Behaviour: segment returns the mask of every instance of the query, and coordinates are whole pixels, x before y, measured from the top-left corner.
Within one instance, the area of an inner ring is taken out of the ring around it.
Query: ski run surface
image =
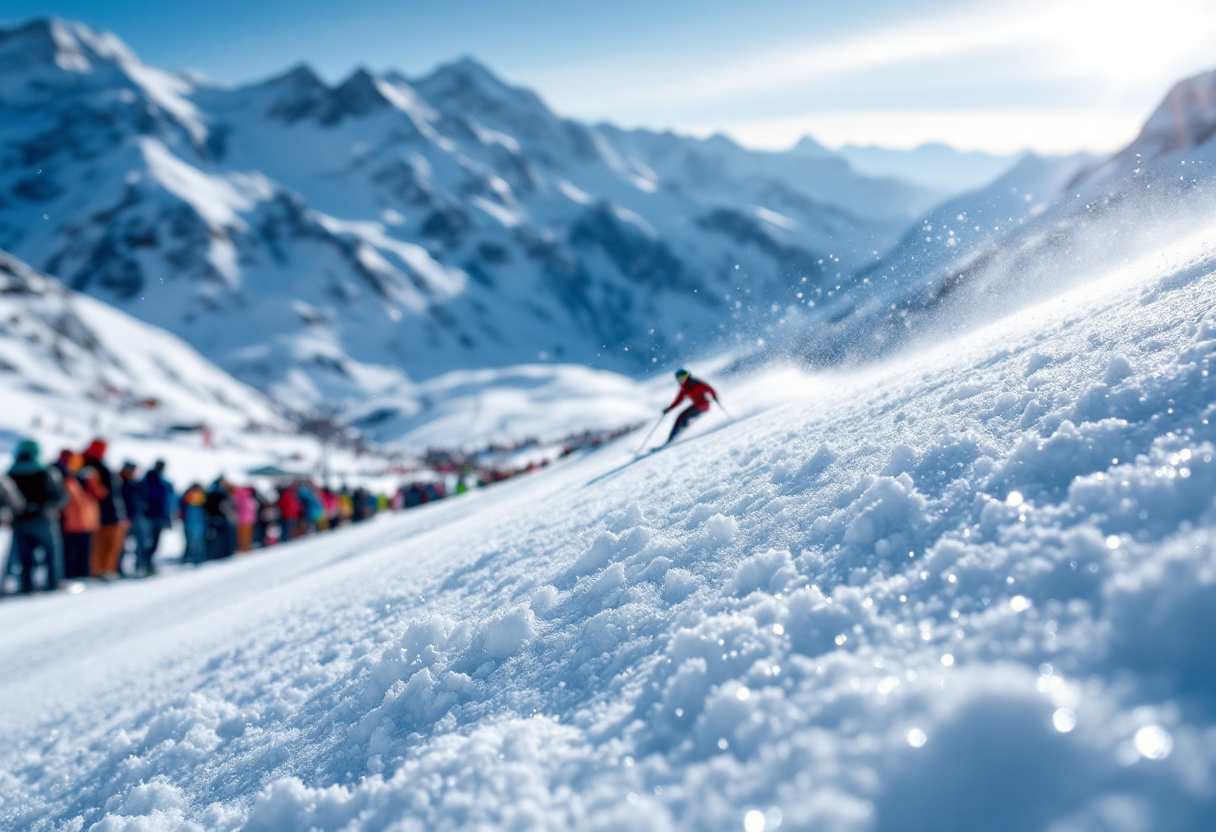
[[[164,578],[0,604],[0,828],[113,832],[188,830],[785,830],[1138,832],[1212,829],[1216,811],[1216,507],[1216,405],[1216,253],[1211,230],[965,337],[871,368],[818,376],[776,371],[718,387],[736,422],[711,413],[664,453],[633,460],[640,433],[530,477],[272,551]]]

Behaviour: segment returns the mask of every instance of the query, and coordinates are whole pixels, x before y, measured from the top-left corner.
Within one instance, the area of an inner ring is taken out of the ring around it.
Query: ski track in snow
[[[1216,625],[1214,409],[1216,257],[1198,238],[969,336],[878,367],[802,380],[798,401],[763,410],[758,404],[794,387],[789,373],[760,377],[722,394],[740,420],[711,432],[710,416],[666,452],[631,462],[636,435],[533,477],[256,556],[142,584],[0,604],[0,826],[6,829],[132,830],[744,829],[933,831],[960,830],[1209,830],[1216,815],[1216,659],[1209,642]]]

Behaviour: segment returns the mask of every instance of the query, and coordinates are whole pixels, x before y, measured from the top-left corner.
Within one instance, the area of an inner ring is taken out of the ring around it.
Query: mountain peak
[[[455,61],[442,65],[411,85],[431,105],[440,111],[458,114],[462,117],[471,117],[490,127],[502,130],[518,138],[551,140],[562,133],[560,121],[536,94],[527,89],[509,85],[472,57],[463,57]]]
[[[1172,87],[1162,102],[1146,121],[1136,139],[1105,161],[1080,172],[1068,187],[1114,175],[1122,175],[1132,171],[1139,172],[1145,164],[1159,157],[1204,145],[1216,136],[1216,69],[1181,80]]]
[[[318,111],[329,99],[332,91],[307,63],[301,63],[282,74],[259,84],[255,87],[266,91],[273,96],[272,102],[267,109],[267,113],[272,117],[291,123]]]
[[[268,86],[276,86],[300,90],[317,89],[324,89],[328,87],[307,62],[301,62],[280,75],[273,77],[264,83]]]
[[[119,86],[142,97],[146,103],[185,130],[194,144],[199,147],[206,140],[207,130],[195,107],[187,97],[193,88],[184,77],[145,65],[125,43],[112,33],[95,30],[82,23],[48,17],[34,20],[15,29],[0,30],[0,95],[10,99],[27,98],[27,106],[60,103],[64,95],[74,95],[84,88],[109,89]],[[82,86],[80,76],[91,76]]]
[[[1153,156],[1203,144],[1216,135],[1216,70],[1182,80],[1175,84],[1162,103],[1146,122],[1133,146],[1139,152]]]
[[[0,28],[0,45],[7,45],[12,39],[23,39],[28,41],[37,40],[43,40],[47,42],[52,42],[53,38],[52,32],[55,25],[62,22],[59,18],[48,16],[31,19],[17,26]]]
[[[483,108],[501,106],[510,102],[516,107],[525,104],[529,107],[537,105],[544,106],[534,94],[524,89],[510,86],[477,60],[467,55],[454,61],[438,66],[431,73],[412,83],[428,100],[437,105],[447,101],[462,108],[475,107]]]
[[[724,133],[720,132],[715,132],[701,141],[705,147],[723,149],[729,151],[735,151],[741,148],[731,137]]]
[[[93,71],[95,63],[114,64],[129,74],[131,67],[144,67],[135,54],[119,37],[110,32],[94,29],[86,24],[49,16],[32,20],[14,29],[0,30],[0,60],[8,68],[10,59],[18,59],[22,65],[18,69],[31,70],[39,63],[52,63],[61,70],[82,73]]]
[[[333,91],[333,109],[329,116],[329,120],[338,120],[344,116],[362,116],[391,104],[380,89],[377,78],[366,68],[360,67]]]
[[[52,67],[67,71],[88,72],[92,67],[87,55],[87,50],[81,40],[99,40],[97,33],[82,24],[68,22],[54,17],[45,17],[32,20],[20,26],[10,29],[0,29],[0,74],[7,76]]]
[[[834,154],[813,138],[808,135],[802,137],[791,149],[789,152],[796,155],[810,157],[832,157]]]
[[[471,81],[493,87],[507,88],[509,86],[483,64],[472,57],[466,55],[439,66],[428,75],[426,79],[449,78]]]

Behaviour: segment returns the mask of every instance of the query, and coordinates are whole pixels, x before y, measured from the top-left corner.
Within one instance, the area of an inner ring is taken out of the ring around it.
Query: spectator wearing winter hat
[[[164,477],[165,462],[159,459],[152,469],[147,472],[143,482],[146,505],[146,515],[148,519],[148,568],[150,573],[155,571],[154,560],[162,533],[171,527],[171,520],[174,510],[175,496],[172,483]]]
[[[205,497],[204,510],[207,520],[207,559],[216,560],[232,556],[236,548],[235,521],[235,511],[229,486],[222,477],[215,480]]]
[[[70,497],[61,517],[64,551],[64,578],[71,580],[89,577],[93,537],[100,527],[99,495],[103,493],[97,473],[93,468],[84,465],[83,456],[71,453],[65,461],[62,457],[56,467],[62,466],[65,488]]]
[[[252,486],[243,486],[233,489],[232,498],[236,523],[235,533],[236,549],[238,553],[247,553],[252,550],[255,525],[257,521],[259,508],[257,497]]]
[[[63,555],[59,524],[59,513],[68,500],[61,475],[56,468],[43,466],[39,461],[40,448],[35,441],[26,439],[18,444],[15,454],[15,461],[8,474],[19,491],[25,503],[23,510],[15,516],[13,524],[13,551],[22,569],[20,587],[22,593],[31,593],[34,588],[35,553],[41,549],[47,572],[45,590],[50,591],[58,588],[63,574]]]
[[[195,482],[189,486],[182,496],[180,510],[186,546],[183,556],[183,562],[197,565],[203,562],[207,556],[206,546],[207,520],[205,509],[206,495],[201,485]]]
[[[279,511],[276,503],[264,495],[255,491],[255,496],[258,503],[258,514],[254,529],[254,547],[265,547],[278,542],[277,528],[279,517]]]
[[[103,439],[95,439],[83,453],[86,464],[97,472],[101,495],[99,499],[100,518],[101,526],[94,536],[91,557],[91,575],[108,579],[120,576],[121,558],[128,520],[118,483],[114,479],[113,474],[103,461],[108,446]]]
[[[303,509],[296,484],[286,484],[279,487],[278,508],[281,528],[280,539],[286,541],[300,536],[302,532],[301,518],[303,513]]]
[[[120,472],[121,492],[128,519],[128,526],[124,541],[124,554],[127,548],[133,549],[135,557],[135,575],[152,574],[148,543],[150,522],[147,513],[147,503],[142,479],[138,475],[138,468],[135,462],[125,461]]]

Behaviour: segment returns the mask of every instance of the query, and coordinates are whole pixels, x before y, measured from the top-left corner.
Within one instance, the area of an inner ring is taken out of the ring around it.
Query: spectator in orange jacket
[[[103,461],[108,446],[103,439],[95,439],[83,453],[86,464],[97,472],[100,486],[99,504],[101,526],[94,535],[90,566],[92,576],[107,579],[120,577],[121,560],[128,522],[124,503],[112,473]]]
[[[64,474],[64,481],[69,497],[69,502],[63,511],[61,519],[64,545],[65,579],[79,579],[89,577],[93,536],[100,528],[100,512],[99,497],[103,492],[97,472],[92,468],[84,465],[84,459],[80,454],[69,454],[66,460],[61,458]]]

